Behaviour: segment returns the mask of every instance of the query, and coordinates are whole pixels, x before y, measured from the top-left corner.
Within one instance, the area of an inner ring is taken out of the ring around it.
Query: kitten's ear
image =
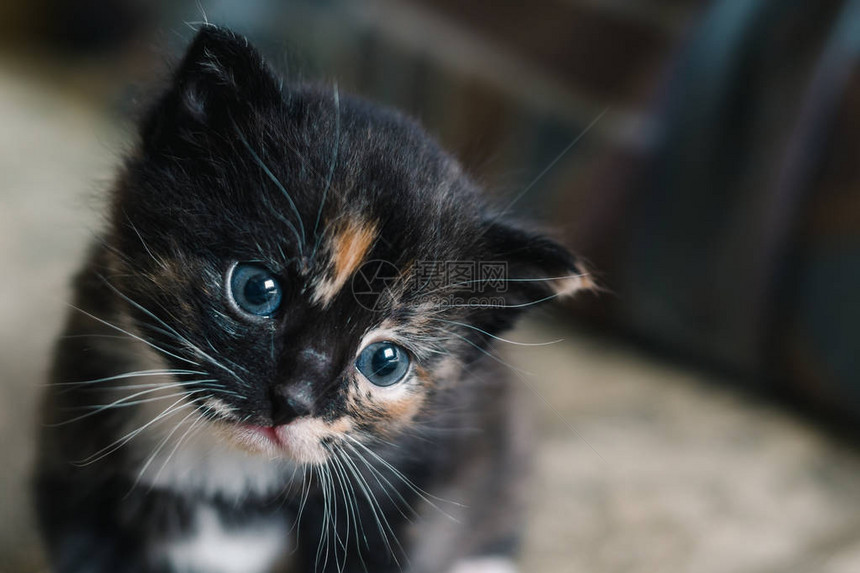
[[[245,38],[237,35],[228,30],[207,24],[202,27],[188,48],[184,57],[173,76],[171,85],[144,121],[142,128],[142,141],[147,148],[169,147],[173,143],[190,140],[209,130],[218,130],[252,109],[272,105],[281,99],[279,82],[258,53]]]
[[[485,223],[484,237],[488,251],[488,260],[505,263],[505,281],[498,281],[497,294],[502,295],[509,306],[524,307],[555,298],[571,295],[581,290],[588,290],[596,288],[583,263],[560,244],[544,235],[522,229],[508,222],[492,219]]]

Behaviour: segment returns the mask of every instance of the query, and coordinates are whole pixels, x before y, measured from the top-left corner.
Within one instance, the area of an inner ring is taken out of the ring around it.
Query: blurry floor
[[[756,404],[691,373],[634,352],[534,318],[507,338],[518,341],[539,342],[566,339],[548,346],[503,346],[510,361],[532,374],[521,379],[530,387],[542,437],[536,448],[538,466],[523,571],[528,572],[625,573],[860,573],[860,456],[837,445],[805,423],[775,409]],[[99,227],[97,191],[106,188],[124,138],[113,123],[90,106],[74,90],[62,89],[21,66],[0,62],[0,269],[0,480],[0,573],[41,571],[28,505],[26,478],[32,454],[37,392],[42,381],[52,337],[58,330],[67,294],[66,284],[92,231]]]

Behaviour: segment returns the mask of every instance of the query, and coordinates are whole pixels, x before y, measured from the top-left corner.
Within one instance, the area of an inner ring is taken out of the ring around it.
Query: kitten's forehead
[[[463,176],[456,162],[423,134],[419,126],[401,115],[327,88],[299,86],[286,89],[282,102],[255,110],[226,124],[204,125],[192,133],[200,140],[181,157],[171,154],[143,155],[131,164],[128,196],[117,201],[136,213],[148,213],[160,236],[194,235],[202,246],[213,245],[254,255],[253,250],[304,258],[322,248],[322,238],[332,243],[330,253],[342,253],[338,270],[353,266],[359,258],[353,254],[367,251],[381,235],[401,250],[415,247],[415,234],[437,230],[444,218],[462,218],[463,213],[476,211],[477,194]],[[347,273],[337,272],[329,277],[339,286]],[[316,299],[327,299],[321,291]]]
[[[327,261],[323,264],[324,274],[316,280],[313,289],[312,302],[323,307],[327,307],[365,262],[367,256],[379,235],[378,223],[369,220],[363,216],[351,216],[337,225],[329,235],[327,247],[324,251]]]

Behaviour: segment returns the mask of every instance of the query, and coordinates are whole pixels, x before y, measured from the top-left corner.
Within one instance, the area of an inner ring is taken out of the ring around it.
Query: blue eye
[[[280,305],[282,298],[282,290],[278,281],[269,271],[262,267],[250,264],[239,263],[233,268],[230,279],[230,294],[238,308],[247,313],[264,317],[271,316]]]
[[[409,367],[410,361],[408,354],[404,349],[390,342],[377,342],[366,347],[359,355],[356,361],[356,367],[369,381],[378,386],[390,386],[401,380],[405,375]]]

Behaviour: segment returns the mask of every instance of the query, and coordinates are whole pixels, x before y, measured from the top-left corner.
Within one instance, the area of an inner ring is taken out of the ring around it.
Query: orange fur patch
[[[578,275],[574,275],[565,278],[552,281],[551,285],[556,296],[562,297],[572,295],[582,290],[596,290],[597,286],[592,279],[589,271],[583,267],[581,263],[577,265],[579,271]]]
[[[314,292],[313,301],[324,306],[328,305],[342,288],[349,278],[360,267],[378,235],[377,226],[373,223],[352,219],[347,222],[334,236],[331,243],[331,256],[332,270],[331,275],[318,283]]]
[[[350,387],[349,406],[358,412],[359,418],[365,403],[372,408],[371,419],[376,423],[383,422],[377,429],[383,432],[387,429],[397,429],[402,427],[414,418],[420,410],[425,400],[425,393],[423,388],[401,384],[386,388],[378,388],[366,382],[359,382],[357,389]],[[416,366],[413,376],[423,381],[426,386],[429,381],[429,375],[425,370]]]
[[[403,395],[396,399],[380,404],[390,419],[393,425],[398,426],[404,425],[413,419],[420,409],[424,402],[425,394],[421,391],[413,391]]]

